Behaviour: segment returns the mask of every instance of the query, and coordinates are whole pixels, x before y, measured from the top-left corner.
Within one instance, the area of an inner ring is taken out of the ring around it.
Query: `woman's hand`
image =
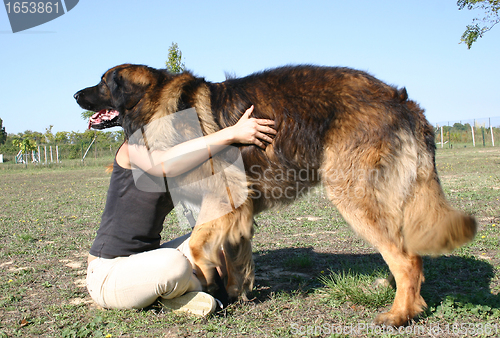
[[[234,143],[253,144],[265,149],[265,145],[262,141],[269,143],[271,143],[276,132],[274,128],[274,121],[267,119],[258,119],[250,117],[254,109],[253,105],[248,109],[247,109],[241,118],[234,126],[230,127],[233,133]]]
[[[187,141],[165,150],[157,150],[149,151],[143,146],[131,145],[127,146],[129,159],[132,167],[138,167],[152,175],[159,176],[173,177],[184,173],[192,169],[210,158],[226,147],[234,143],[247,144],[254,144],[262,148],[266,148],[264,142],[271,143],[276,132],[273,120],[251,118],[250,116],[254,108],[252,105],[243,115],[235,125],[223,129],[214,133]]]

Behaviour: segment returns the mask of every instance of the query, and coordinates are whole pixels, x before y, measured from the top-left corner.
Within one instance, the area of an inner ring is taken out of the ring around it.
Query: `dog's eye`
[[[121,85],[123,82],[122,76],[118,72],[114,72],[112,77],[113,81],[116,85]]]
[[[107,83],[105,79],[102,79],[100,85],[101,87],[105,87],[107,89],[111,89],[112,84],[113,86],[114,81],[110,81],[112,82],[109,84]],[[110,85],[111,83],[111,87]]]
[[[98,88],[99,92],[103,94],[104,95],[110,91],[109,87],[105,81],[104,79],[101,79],[100,83],[98,84]]]

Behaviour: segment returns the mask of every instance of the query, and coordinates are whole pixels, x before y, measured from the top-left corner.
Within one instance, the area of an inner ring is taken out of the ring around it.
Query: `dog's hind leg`
[[[390,326],[400,326],[406,323],[422,312],[426,304],[420,293],[421,284],[424,280],[422,258],[418,255],[406,252],[403,248],[402,243],[390,235],[388,229],[387,223],[394,223],[390,219],[379,212],[375,215],[368,207],[352,209],[352,200],[347,208],[343,203],[337,204],[339,210],[354,230],[375,247],[381,254],[388,265],[396,284],[396,295],[390,311],[378,315],[375,320],[376,324],[384,324]],[[370,218],[370,214],[374,216]]]
[[[380,325],[384,324],[388,326],[400,326],[406,323],[422,312],[426,304],[420,293],[421,284],[424,280],[423,269],[423,264],[421,256],[407,253],[399,249],[394,245],[388,244],[381,247],[380,245],[378,248],[389,267],[393,275],[397,286],[395,299],[391,308],[388,312],[379,314],[375,319],[375,323]]]
[[[408,253],[404,248],[404,243],[400,228],[403,223],[403,213],[395,198],[388,193],[382,199],[380,190],[373,189],[368,180],[355,179],[351,175],[348,179],[324,181],[328,195],[344,218],[357,233],[376,248],[382,255],[395,279],[397,289],[394,302],[390,311],[379,315],[376,319],[376,323],[394,326],[403,325],[421,312],[426,305],[420,294],[421,283],[424,279],[422,260],[420,256]]]

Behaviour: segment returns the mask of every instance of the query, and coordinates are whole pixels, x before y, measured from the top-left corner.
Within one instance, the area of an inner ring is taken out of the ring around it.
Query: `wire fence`
[[[440,122],[434,124],[435,130],[435,142],[438,148],[469,147],[483,147],[500,146],[500,117],[490,117],[486,118],[482,118],[454,121]]]
[[[3,154],[3,162],[13,164],[31,164],[40,165],[58,163],[70,160],[92,160],[104,158],[112,158],[121,144],[120,142],[110,144],[95,144],[89,145],[89,143],[69,144],[42,144],[37,146],[35,150],[27,151],[28,152],[22,151],[15,152],[11,151]]]

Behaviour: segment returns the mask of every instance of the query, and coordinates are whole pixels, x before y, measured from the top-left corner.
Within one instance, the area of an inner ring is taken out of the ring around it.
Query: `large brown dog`
[[[426,304],[420,294],[421,283],[424,279],[421,255],[446,253],[471,240],[477,231],[474,219],[450,207],[445,198],[436,172],[434,134],[420,107],[408,98],[405,89],[396,89],[363,72],[351,69],[308,66],[283,67],[219,83],[210,83],[187,72],[178,75],[140,65],[121,65],[107,71],[97,86],[84,89],[74,95],[82,108],[99,112],[92,120],[92,126],[97,129],[118,125],[123,127],[128,137],[153,121],[187,108],[195,108],[204,134],[211,133],[236,123],[246,108],[253,104],[255,108],[253,117],[275,119],[277,134],[274,141],[263,150],[255,146],[240,146],[250,191],[244,203],[218,219],[195,226],[190,243],[195,262],[205,277],[208,289],[213,284],[212,267],[219,263],[217,253],[222,244],[226,253],[229,272],[228,291],[231,296],[237,296],[252,288],[253,276],[251,245],[253,215],[271,207],[290,202],[316,184],[323,184],[332,202],[355,231],[380,251],[394,277],[397,287],[394,304],[389,312],[380,314],[375,321],[380,324],[402,325],[422,311]],[[214,169],[207,162],[179,179],[202,177]],[[217,208],[219,197],[206,190],[201,209]],[[242,177],[229,172],[224,179],[236,184]],[[180,133],[178,129],[171,126],[161,131],[165,133]],[[155,148],[160,142],[150,138],[149,146]]]

